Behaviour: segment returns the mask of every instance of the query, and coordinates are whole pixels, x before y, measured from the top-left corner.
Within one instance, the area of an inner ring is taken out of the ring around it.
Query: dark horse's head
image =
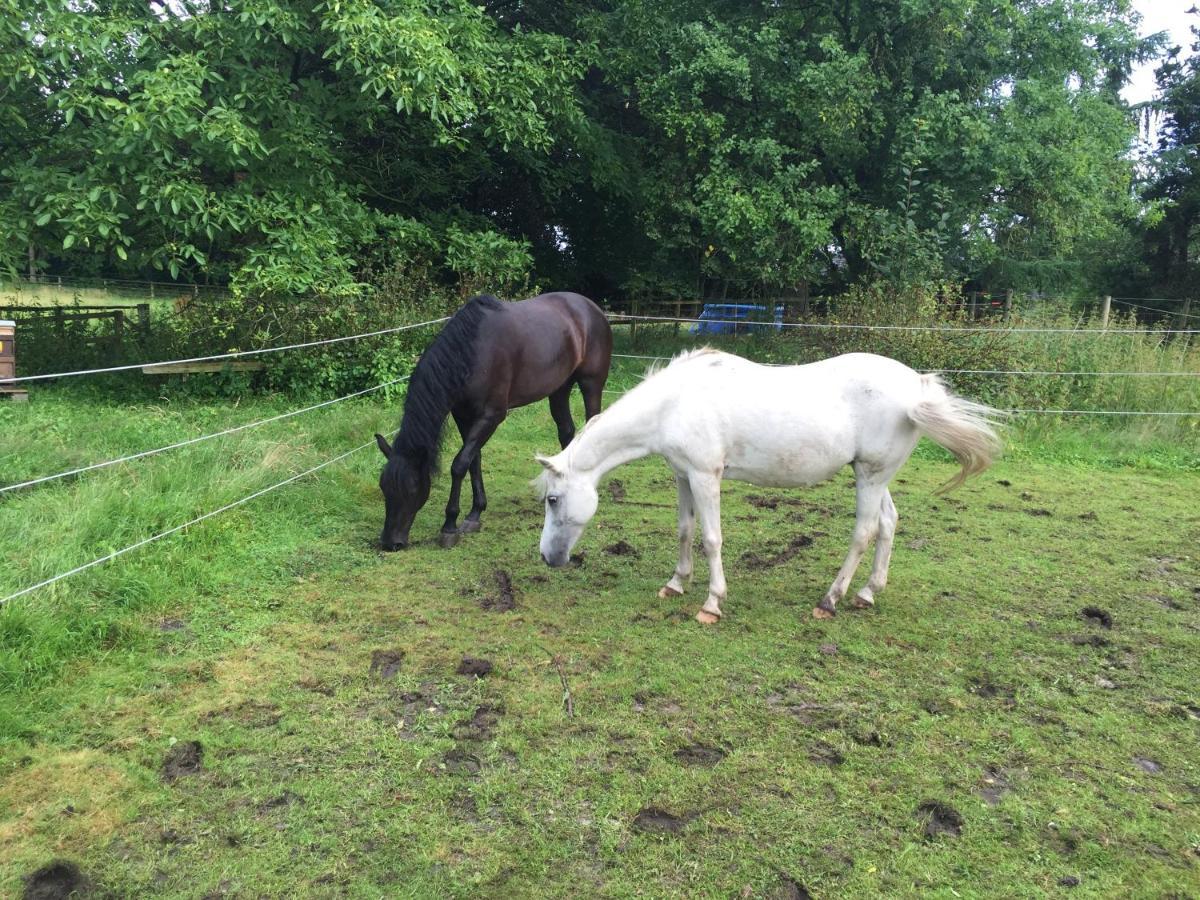
[[[386,551],[395,551],[405,548],[409,542],[409,533],[416,515],[428,500],[431,486],[431,467],[421,458],[419,449],[415,454],[402,452],[391,447],[382,435],[375,434],[376,441],[387,461],[380,476],[380,486],[385,502],[385,520],[380,540],[382,549]]]
[[[443,429],[451,408],[460,401],[476,355],[475,344],[481,323],[487,314],[504,306],[494,296],[482,295],[473,298],[453,316],[419,359],[410,380],[399,432],[392,446],[380,434],[374,436],[387,461],[379,480],[386,506],[385,521],[381,537],[382,550],[389,551],[402,549],[409,544],[409,533],[417,513],[428,500],[433,474],[437,467]]]

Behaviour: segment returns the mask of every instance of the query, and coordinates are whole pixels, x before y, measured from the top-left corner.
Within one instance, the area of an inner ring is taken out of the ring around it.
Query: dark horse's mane
[[[502,302],[492,295],[479,295],[472,298],[451,318],[419,359],[410,381],[399,432],[392,448],[426,475],[437,467],[444,428],[450,409],[472,372],[476,354],[473,348],[481,323],[489,313],[503,308]]]

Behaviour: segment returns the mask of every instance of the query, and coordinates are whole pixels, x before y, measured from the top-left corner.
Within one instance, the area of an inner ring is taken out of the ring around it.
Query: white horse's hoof
[[[660,589],[657,596],[661,599],[666,599],[681,596],[682,592],[668,585]]]
[[[711,625],[716,624],[720,621],[720,616],[701,609],[696,615],[696,620],[700,623],[706,625]]]
[[[853,606],[858,609],[870,609],[876,604],[873,598],[858,594],[853,598],[852,603]]]
[[[832,611],[824,609],[818,606],[813,609],[812,614],[815,619],[822,620],[826,620],[834,618],[835,613]]]

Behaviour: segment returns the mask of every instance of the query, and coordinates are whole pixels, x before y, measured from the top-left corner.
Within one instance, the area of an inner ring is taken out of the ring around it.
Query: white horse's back
[[[662,429],[673,450],[687,458],[692,467],[720,472],[723,477],[769,486],[809,485],[828,480],[843,466],[857,462],[885,468],[908,457],[920,435],[909,414],[929,392],[922,376],[897,361],[869,354],[849,354],[810,364],[794,366],[767,366],[719,351],[705,350],[680,356],[643,386],[661,391],[663,410]]]

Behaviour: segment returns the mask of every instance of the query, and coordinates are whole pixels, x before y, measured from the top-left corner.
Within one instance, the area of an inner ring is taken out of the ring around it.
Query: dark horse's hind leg
[[[601,411],[603,390],[607,379],[607,368],[603,373],[595,375],[581,374],[578,379],[585,406],[585,421],[594,417]]]
[[[570,408],[570,393],[573,385],[572,381],[568,381],[548,397],[551,414],[557,426],[560,445],[564,449],[568,446],[575,434],[575,428]]]
[[[464,531],[479,531],[479,516],[486,504],[483,488],[480,457],[481,448],[492,435],[504,417],[503,411],[498,414],[486,413],[473,421],[455,414],[455,420],[463,436],[463,445],[451,465],[451,488],[446,510],[446,517],[439,540],[442,547],[451,547],[458,543],[461,533],[457,525],[462,481],[469,471],[472,477],[473,505],[467,520],[474,525],[464,524]]]

